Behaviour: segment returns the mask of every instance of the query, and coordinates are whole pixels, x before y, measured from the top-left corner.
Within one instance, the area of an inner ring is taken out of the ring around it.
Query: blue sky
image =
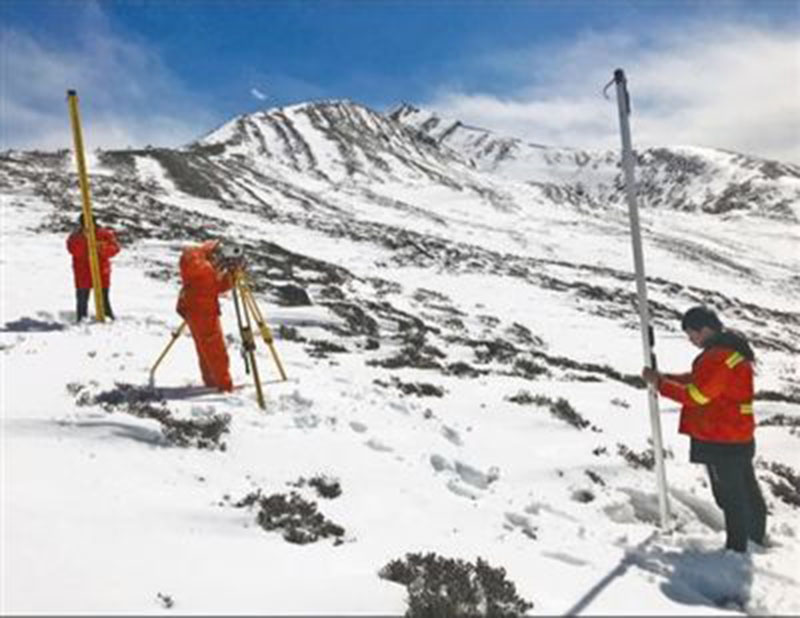
[[[696,144],[731,148],[778,158],[800,159],[786,135],[800,139],[795,98],[800,96],[800,0],[722,1],[591,0],[405,1],[127,0],[123,1],[5,0],[0,1],[2,66],[2,147],[54,147],[65,136],[63,90],[77,87],[87,128],[94,122],[94,144],[105,147],[180,144],[199,136],[233,116],[263,108],[322,98],[348,98],[383,111],[404,100],[490,128],[540,142],[592,147],[611,147],[612,123],[606,122],[598,94],[616,66],[625,65],[635,99],[641,104],[643,141],[656,144],[671,136]],[[758,79],[777,99],[765,118],[753,119],[760,102],[745,94],[750,71],[775,77]],[[719,101],[704,90],[701,108],[686,103],[679,85],[690,71],[688,87],[719,91]],[[734,139],[713,108],[720,105],[742,139]],[[676,130],[670,121],[699,127]],[[756,123],[742,127],[742,116]],[[706,82],[718,75],[718,87]]]

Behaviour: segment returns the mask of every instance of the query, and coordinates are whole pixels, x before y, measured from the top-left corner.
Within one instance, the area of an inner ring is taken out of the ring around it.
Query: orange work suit
[[[219,295],[231,289],[233,282],[231,274],[215,267],[211,260],[211,255],[217,245],[217,241],[208,241],[199,246],[186,248],[181,255],[180,268],[182,286],[177,306],[178,313],[186,320],[195,343],[204,384],[225,391],[232,391],[233,385],[229,370],[229,360],[220,321]]]
[[[93,285],[90,268],[89,245],[86,234],[83,228],[79,228],[71,233],[67,241],[67,249],[73,257],[73,269],[76,289],[91,289]],[[95,235],[102,288],[110,288],[111,265],[110,260],[121,250],[113,229],[102,227],[95,227]]]

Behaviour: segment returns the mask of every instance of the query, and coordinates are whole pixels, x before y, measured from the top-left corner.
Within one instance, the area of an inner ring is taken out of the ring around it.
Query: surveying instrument
[[[259,407],[266,409],[264,393],[259,374],[256,353],[256,338],[254,333],[253,324],[257,327],[259,333],[270,352],[272,358],[281,377],[281,381],[286,381],[287,377],[282,363],[275,348],[273,333],[267,324],[259,307],[255,300],[240,253],[236,260],[231,263],[229,268],[233,280],[232,293],[238,327],[242,341],[241,348],[241,353],[248,375],[252,371]],[[154,378],[156,369],[187,326],[186,320],[172,334],[172,338],[151,368],[149,384],[154,388]]]

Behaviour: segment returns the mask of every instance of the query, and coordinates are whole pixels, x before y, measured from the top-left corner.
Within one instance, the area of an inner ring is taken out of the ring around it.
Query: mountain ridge
[[[231,215],[255,216],[285,229],[302,229],[327,243],[339,239],[384,251],[382,263],[405,267],[441,268],[449,272],[502,274],[575,297],[593,299],[583,310],[621,317],[634,298],[620,288],[631,280],[626,216],[618,165],[610,152],[595,160],[580,151],[570,151],[572,170],[601,166],[605,181],[590,187],[580,181],[556,182],[552,175],[538,181],[513,179],[494,172],[477,170],[466,155],[446,145],[433,145],[414,123],[405,124],[347,100],[293,106],[236,117],[203,139],[180,150],[158,148],[93,152],[92,195],[106,221],[122,228],[123,239],[133,242],[150,238],[198,240],[232,233]],[[707,169],[668,151],[645,150],[639,161],[657,160],[659,166],[638,168],[644,213],[651,212],[665,223],[657,230],[645,224],[645,242],[677,264],[699,265],[698,273],[711,275],[680,285],[672,272],[650,272],[654,320],[665,328],[678,314],[674,301],[695,302],[715,298],[760,312],[752,298],[753,284],[800,294],[800,281],[791,275],[791,264],[765,269],[754,264],[766,261],[760,244],[737,239],[741,218],[756,216],[765,230],[797,221],[791,216],[797,204],[779,176],[762,207],[739,208],[742,185],[713,179],[719,186],[711,199],[695,195],[687,206],[685,192],[703,181]],[[383,285],[374,281],[349,301],[337,289],[343,281],[359,282],[359,274],[327,258],[304,254],[304,246],[283,246],[239,232],[247,249],[258,258],[253,265],[261,290],[271,290],[274,302],[286,302],[279,291],[288,284],[312,290],[312,297],[329,304],[357,333],[374,332],[374,313],[396,323],[410,323],[399,308],[382,306]],[[68,214],[79,202],[70,154],[6,154],[0,161],[0,182],[5,188],[29,181],[32,191],[58,206],[46,228],[64,231],[73,225]],[[552,241],[552,231],[576,229],[588,254]],[[769,313],[793,331],[800,321],[784,300]],[[775,348],[800,349],[794,334],[786,339],[775,333],[753,335]],[[713,240],[694,230],[697,212],[725,232]],[[721,293],[718,288],[703,289],[715,278],[727,281],[731,274],[749,283]],[[588,285],[571,278],[581,270],[602,277],[605,283]],[[290,263],[310,265],[311,276],[298,276]],[[675,174],[698,178],[671,186],[668,181]],[[151,270],[169,277],[169,266],[158,263]],[[558,167],[564,161],[555,156],[542,164]],[[773,213],[768,207],[787,203],[791,206]],[[421,333],[435,332],[427,325],[416,324]],[[702,198],[715,207],[697,208]],[[669,289],[680,293],[667,302]]]
[[[499,565],[539,611],[560,615],[626,564],[617,581],[587,607],[599,613],[638,611],[774,614],[796,613],[797,503],[796,441],[800,396],[796,360],[800,352],[800,263],[797,219],[770,208],[782,200],[797,208],[791,181],[771,179],[772,198],[747,208],[703,208],[706,187],[742,199],[741,190],[690,158],[643,153],[641,220],[649,299],[659,364],[667,371],[689,368],[694,352],[679,325],[686,308],[703,303],[718,310],[726,325],[746,333],[759,362],[754,406],[759,424],[756,469],[770,508],[769,535],[777,545],[741,558],[721,555],[723,523],[702,468],[688,463],[675,404],[661,402],[673,524],[666,535],[653,529],[658,517],[628,219],[614,158],[566,157],[538,148],[538,170],[506,157],[487,170],[455,148],[456,129],[442,142],[374,111],[347,104],[295,108],[232,120],[216,138],[178,149],[158,148],[88,152],[92,202],[100,224],[115,228],[123,248],[113,263],[114,324],[74,324],[72,277],[63,239],[74,229],[82,205],[72,153],[12,152],[0,155],[3,296],[0,346],[8,376],[1,424],[10,480],[4,487],[4,547],[14,568],[2,569],[10,610],[147,611],[167,599],[182,611],[400,614],[407,605],[404,589],[375,575],[388,561],[421,551]],[[234,242],[244,248],[248,276],[290,380],[277,382],[272,360],[257,342],[268,408],[258,408],[251,379],[239,357],[242,339],[230,302],[220,303],[232,378],[242,387],[227,395],[200,388],[195,347],[183,336],[159,367],[155,392],[147,386],[152,364],[176,330],[180,255],[185,246],[213,238]],[[294,545],[300,535],[265,526],[255,505],[294,504],[334,522],[343,543]],[[335,479],[342,495],[323,500],[307,481],[319,474]],[[217,432],[208,441],[188,434],[206,421]],[[63,561],[37,559],[58,546]],[[594,183],[574,178],[597,165]],[[207,556],[225,561],[225,578]]]

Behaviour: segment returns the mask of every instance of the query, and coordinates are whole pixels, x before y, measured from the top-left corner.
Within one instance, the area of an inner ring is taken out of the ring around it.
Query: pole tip
[[[74,89],[69,89],[67,92],[67,96],[77,96],[77,91]]]
[[[626,82],[625,77],[624,70],[620,68],[617,68],[614,72],[614,80],[619,83],[620,82]]]

